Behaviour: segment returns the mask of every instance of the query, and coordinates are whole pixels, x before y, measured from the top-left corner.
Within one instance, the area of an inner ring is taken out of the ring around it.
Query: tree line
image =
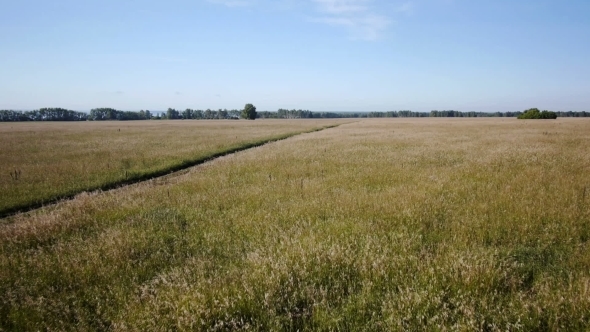
[[[88,113],[68,110],[61,108],[44,108],[32,111],[0,110],[0,122],[21,121],[97,121],[116,120],[120,121],[135,120],[186,119],[206,120],[209,119],[237,119],[241,118],[278,119],[332,118],[350,118],[367,117],[367,113],[344,113],[322,112],[312,112],[308,110],[296,109],[289,110],[280,108],[277,112],[263,111],[257,111],[250,103],[245,106],[251,105],[253,109],[247,107],[243,110],[231,109],[220,109],[216,110],[210,109],[191,109],[179,110],[171,108],[164,112],[152,112],[148,110],[132,111],[123,111],[110,108],[97,108],[93,109]],[[248,110],[244,114],[244,110]]]
[[[400,111],[376,112],[371,112],[367,113],[367,117],[372,118],[396,118],[417,117],[421,118],[426,117],[516,117],[523,112],[496,112],[492,113],[486,112],[464,112],[453,110],[433,110],[429,112],[415,112],[407,110],[402,110]]]
[[[275,112],[267,111],[257,112],[257,118],[278,119],[287,119],[326,118],[351,118],[366,117],[366,113],[349,113],[341,112],[343,113],[329,112],[312,112],[308,110],[296,109],[284,109],[282,108]]]
[[[58,108],[42,108],[37,110],[28,111],[6,110],[0,110],[0,122],[23,121],[94,121],[117,120],[121,121],[130,120],[175,119],[193,119],[197,120],[218,119],[238,119],[243,116],[243,110],[214,109],[191,109],[179,110],[171,108],[164,112],[152,112],[148,110],[132,111],[123,111],[110,108],[93,108],[89,113]],[[408,110],[381,112],[313,112],[309,110],[297,109],[279,109],[275,112],[269,111],[256,111],[254,106],[254,111],[251,116],[262,119],[289,119],[334,118],[362,118],[443,117],[519,117],[531,110],[520,112],[496,112],[492,113],[480,112],[464,112],[453,110],[433,110],[429,112],[415,112]],[[582,111],[554,112],[544,111],[549,113],[538,112],[543,116],[554,115],[558,117],[590,117],[590,112]]]
[[[443,111],[436,110],[432,110],[429,115],[431,117],[490,117],[516,117],[523,112],[518,111],[516,112],[494,112],[490,113],[482,112],[473,112],[475,111],[468,112],[464,112],[453,110],[441,110]]]
[[[88,114],[84,112],[73,111],[61,108],[42,108],[38,110],[28,111],[0,110],[0,121],[4,122],[11,121],[83,121],[87,120]]]
[[[373,112],[367,113],[367,117],[469,117],[467,118],[476,117],[521,117],[530,110],[525,111],[509,112],[464,112],[453,110],[433,110],[430,112],[392,111],[388,112]],[[590,117],[590,112],[581,111],[577,112],[570,111],[566,112],[539,111],[542,116],[552,118],[554,114],[557,117]]]
[[[424,117],[429,117],[429,113],[425,112],[415,112],[408,110],[402,110],[398,111],[378,112],[371,112],[367,113],[367,117],[370,118],[376,118],[403,117],[415,117],[419,118]]]
[[[555,112],[558,118],[559,117],[590,117],[590,112],[581,111],[575,112],[571,111],[563,112],[559,111],[561,112]]]

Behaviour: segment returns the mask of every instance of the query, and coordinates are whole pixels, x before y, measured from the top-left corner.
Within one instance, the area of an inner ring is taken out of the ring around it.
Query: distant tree
[[[117,120],[118,111],[112,108],[96,108],[91,110],[89,115],[87,119],[95,121],[110,120]]]
[[[183,119],[192,119],[193,117],[193,110],[189,108],[188,108],[183,111],[182,116]]]
[[[558,117],[590,117],[590,112],[582,111],[576,112],[570,111],[566,111],[568,112],[556,112]]]
[[[255,120],[256,118],[256,108],[254,105],[250,104],[246,104],[244,108],[241,113],[241,117],[245,119],[251,120]]]
[[[226,119],[228,117],[228,113],[227,109],[219,109],[217,112],[216,117],[219,119]]]
[[[525,110],[522,114],[518,116],[518,119],[539,119],[540,117],[540,112],[538,108],[530,108],[532,109]]]
[[[545,110],[541,112],[538,108],[532,108],[525,111],[516,118],[521,119],[556,119],[558,115],[554,112]]]
[[[544,119],[555,119],[557,118],[557,114],[554,112],[545,110],[541,112],[541,118]]]
[[[239,119],[240,117],[240,111],[236,109],[233,109],[228,112],[228,117],[231,119]]]
[[[179,119],[180,117],[180,112],[175,109],[169,107],[166,113],[166,118],[169,119]]]
[[[193,119],[203,119],[204,115],[203,117],[203,111],[198,109],[196,110],[194,110],[192,115],[193,117]]]

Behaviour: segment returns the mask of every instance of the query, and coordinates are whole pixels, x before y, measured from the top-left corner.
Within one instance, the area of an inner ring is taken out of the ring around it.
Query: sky
[[[275,111],[279,108],[306,109],[317,112],[360,112],[406,110],[421,111],[448,110],[492,112],[520,111],[534,107],[556,111],[590,111],[590,0],[195,0],[17,0],[0,0],[0,109],[36,109],[42,107],[61,107],[82,111],[100,107],[112,107],[120,110],[206,109],[242,109],[246,103],[253,103],[259,111]]]

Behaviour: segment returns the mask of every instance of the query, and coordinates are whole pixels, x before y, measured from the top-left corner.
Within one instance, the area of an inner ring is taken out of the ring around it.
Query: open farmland
[[[0,123],[0,172],[0,215],[12,211],[53,201],[57,198],[67,197],[82,191],[108,187],[125,182],[129,183],[197,163],[213,156],[299,133],[345,122],[341,120],[307,121],[277,121],[248,122],[240,121],[160,121],[98,122]]]
[[[5,219],[0,225],[0,330],[93,330],[142,331],[195,330],[490,330],[590,330],[590,121],[586,119],[562,119],[547,121],[504,119],[381,119],[365,120],[291,138],[223,157],[177,174],[102,193],[84,193],[60,204]],[[178,142],[189,138],[195,128],[169,127],[160,123],[148,135],[162,135],[169,147],[142,148],[143,152],[167,160]],[[264,137],[277,134],[276,123],[257,122],[252,126],[208,131],[208,135],[244,138],[252,129]],[[301,122],[280,122],[284,132],[309,129]],[[108,137],[134,129],[137,136],[144,129],[109,126]],[[119,152],[117,144],[104,151],[123,157],[135,149]],[[202,135],[209,147],[220,143]],[[78,160],[67,158],[75,170]],[[193,152],[187,142],[181,146]]]

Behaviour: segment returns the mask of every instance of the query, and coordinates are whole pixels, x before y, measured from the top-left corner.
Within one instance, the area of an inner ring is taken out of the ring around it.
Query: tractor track
[[[126,179],[113,182],[98,186],[70,192],[52,197],[48,199],[30,204],[23,204],[18,206],[0,210],[0,219],[7,218],[18,214],[30,212],[45,207],[57,204],[59,202],[71,200],[78,195],[85,192],[105,191],[109,191],[152,180],[173,175],[186,170],[192,167],[204,164],[223,157],[279,141],[285,140],[289,138],[305,134],[321,131],[338,127],[345,124],[355,123],[353,121],[345,123],[321,127],[301,132],[287,134],[257,141],[245,143],[237,147],[229,148],[225,150],[213,153],[204,157],[191,160],[186,160],[178,164],[156,171],[146,174],[139,175]]]

